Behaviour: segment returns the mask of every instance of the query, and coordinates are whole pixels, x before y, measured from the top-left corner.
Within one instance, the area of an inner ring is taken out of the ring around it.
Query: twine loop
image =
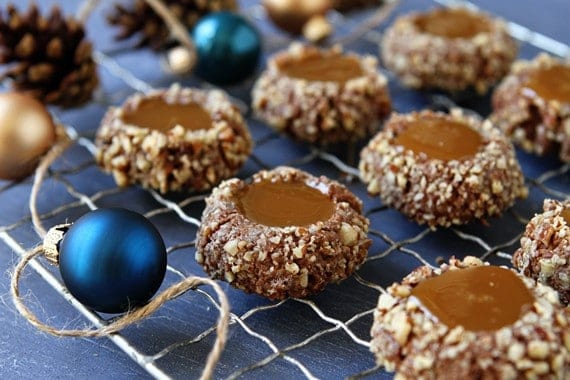
[[[19,285],[24,271],[30,262],[38,257],[43,256],[52,263],[57,262],[57,251],[51,252],[56,248],[50,246],[52,240],[63,234],[68,225],[57,226],[48,233],[42,224],[36,205],[38,195],[47,172],[52,163],[70,146],[73,141],[65,132],[63,126],[57,125],[58,142],[42,158],[36,170],[31,192],[29,204],[32,222],[37,233],[44,240],[44,244],[40,244],[26,253],[15,267],[11,280],[11,292],[13,303],[20,314],[30,323],[41,331],[60,337],[104,337],[115,333],[150,316],[168,301],[178,297],[188,291],[203,285],[211,286],[215,292],[219,301],[219,316],[216,327],[217,336],[213,346],[207,358],[205,366],[202,372],[201,379],[208,379],[212,378],[215,367],[225,346],[230,318],[230,308],[228,299],[221,287],[213,279],[194,276],[190,276],[172,285],[149,301],[147,304],[129,311],[111,322],[99,328],[91,329],[59,329],[46,324],[39,319],[25,304],[21,296]],[[57,236],[49,236],[54,230]]]
[[[197,61],[196,47],[185,26],[164,3],[162,0],[144,0],[164,22],[168,29],[171,36],[185,49],[188,54],[187,71],[191,71]],[[84,2],[77,12],[76,18],[84,25],[90,15],[100,2],[100,0],[85,0]]]

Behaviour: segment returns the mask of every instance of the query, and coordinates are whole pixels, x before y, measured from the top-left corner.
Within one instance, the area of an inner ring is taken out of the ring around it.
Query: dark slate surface
[[[0,366],[0,377],[8,379],[55,378],[145,378],[151,376],[109,339],[57,338],[39,332],[18,315],[13,306],[9,292],[10,274],[19,258],[14,249],[28,249],[39,242],[29,220],[28,204],[31,178],[19,183],[0,182]],[[257,310],[244,321],[249,329],[268,338],[280,351],[314,336],[313,340],[295,349],[287,349],[286,358],[300,362],[316,377],[330,379],[343,378],[375,367],[372,355],[341,330],[322,333],[334,326],[324,320],[306,303],[291,300],[278,305],[252,295],[247,295],[222,284],[230,299],[233,312],[238,315]],[[407,250],[393,252],[381,259],[391,242],[413,238],[426,229],[411,223],[396,211],[380,209],[378,200],[367,197],[363,186],[355,181],[346,184],[364,200],[374,233],[370,259],[359,271],[360,278],[383,287],[399,279],[420,263],[410,253],[418,253],[432,265],[437,258],[469,253],[483,256],[487,249],[449,229],[427,234],[417,242],[406,245]],[[114,189],[114,182],[93,164],[89,151],[76,144],[51,168],[55,174],[47,179],[37,202],[41,214],[54,212],[43,219],[46,226],[77,218],[88,210],[87,206],[79,205],[69,189],[91,197],[103,190]],[[154,354],[172,344],[191,340],[214,324],[218,314],[210,301],[200,293],[192,292],[164,306],[153,318],[122,332],[130,345],[143,354]],[[87,30],[96,48],[110,55],[116,62],[153,86],[165,86],[176,80],[192,86],[198,83],[193,77],[179,78],[165,73],[160,67],[160,57],[148,51],[133,51],[113,41],[113,33],[102,19],[110,4],[107,0],[88,21]],[[491,12],[566,43],[570,43],[566,15],[570,14],[570,4],[564,0],[502,2],[479,0],[475,3]],[[89,322],[40,276],[29,270],[23,279],[22,291],[31,307],[43,320],[60,327],[89,327]],[[311,298],[311,302],[328,317],[345,322],[359,313],[365,313],[374,307],[379,292],[352,278]],[[216,377],[224,378],[271,355],[272,351],[269,345],[253,337],[244,328],[234,325],[230,329],[227,347],[216,370]],[[255,151],[258,162],[251,160],[238,175],[245,178],[260,169],[259,161],[270,167],[289,162],[310,153],[310,148],[282,137],[261,141],[272,133],[264,125],[251,120],[250,127],[258,144]],[[198,342],[173,349],[155,363],[164,373],[177,378],[197,378],[213,341],[212,335]],[[488,225],[473,223],[456,230],[481,238],[492,247],[498,246],[505,253],[512,253],[518,243],[507,244],[524,228],[512,212],[502,218],[489,221]],[[162,208],[147,191],[134,187],[120,191],[113,191],[93,200],[98,207],[121,205],[143,213]],[[88,138],[92,138],[106,105],[101,102],[70,111],[52,109],[56,115]],[[169,246],[192,241],[197,228],[180,220],[172,210],[151,216]],[[281,356],[256,370],[246,371],[243,378],[301,378],[304,372]],[[401,111],[418,110],[430,103],[430,95],[404,89],[392,77],[390,86],[395,108]],[[102,89],[100,98],[109,103],[118,103],[133,90],[107,68],[101,68]],[[561,166],[560,162],[550,158],[539,159],[520,152],[519,157],[527,177],[534,179]],[[204,275],[194,260],[192,248],[173,249],[168,263],[186,274]],[[539,211],[545,194],[537,187],[532,187],[529,199],[517,203],[514,212],[526,219]],[[295,165],[315,174],[324,174],[334,178],[344,178],[336,167],[321,159]],[[285,45],[286,39],[265,21],[257,20],[264,31],[266,50]],[[350,324],[350,329],[359,339],[367,341],[372,318],[369,313]],[[337,38],[345,35],[368,14],[354,12],[345,22],[337,21]],[[544,185],[569,196],[570,180],[567,172],[548,181]],[[400,3],[397,14],[433,6],[433,2],[426,0],[411,0]],[[461,104],[484,113],[488,111],[488,97],[462,99]],[[248,103],[252,80],[227,89],[230,93]],[[372,41],[363,39],[347,47],[356,51],[377,54],[377,47]],[[45,10],[53,3],[61,4],[68,13],[74,13],[81,1],[42,1],[40,6]],[[179,204],[187,215],[199,218],[203,203]],[[540,49],[522,43],[520,55],[526,58],[534,56]],[[257,15],[253,2],[242,2],[250,18]],[[181,203],[190,194],[169,194],[166,199]],[[350,163],[352,155],[339,150],[334,153]],[[393,378],[389,375],[377,370],[370,375],[375,378]],[[165,286],[179,280],[175,274],[168,273]],[[58,278],[57,271],[41,261],[41,266]],[[507,263],[491,254],[493,262]],[[258,309],[264,306],[274,306],[264,310]]]

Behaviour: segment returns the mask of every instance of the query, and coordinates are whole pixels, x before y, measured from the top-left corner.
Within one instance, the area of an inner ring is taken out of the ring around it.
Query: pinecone
[[[149,46],[155,50],[162,50],[172,47],[169,30],[159,15],[147,4],[145,0],[135,0],[132,8],[126,8],[122,5],[115,3],[114,12],[108,15],[107,19],[110,24],[121,27],[120,33],[115,37],[119,40],[127,39],[137,34],[140,34],[136,46],[139,47]],[[210,12],[225,10],[235,10],[237,6],[236,0],[163,0],[163,2],[170,10],[188,29],[192,28],[201,17]]]
[[[83,26],[77,21],[71,18],[65,19],[58,7],[54,7],[46,18],[41,15],[36,5],[33,2],[25,13],[20,13],[12,4],[8,5],[5,13],[0,11],[0,64],[8,64],[6,69],[0,69],[0,80],[11,78],[14,89],[25,92],[46,103],[67,107],[77,106],[90,100],[94,89],[98,84],[96,65],[91,56],[92,48],[90,43],[86,40]]]

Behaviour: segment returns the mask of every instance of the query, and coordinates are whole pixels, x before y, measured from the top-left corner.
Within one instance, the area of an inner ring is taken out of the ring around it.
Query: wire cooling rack
[[[530,191],[529,198],[518,202],[500,218],[434,231],[418,225],[367,195],[355,169],[359,147],[326,152],[281,137],[253,118],[248,106],[253,79],[226,89],[248,117],[249,125],[256,143],[253,155],[238,175],[244,179],[261,169],[286,164],[341,181],[363,200],[366,214],[371,220],[370,236],[373,241],[368,258],[355,275],[340,284],[330,285],[324,292],[308,299],[290,299],[277,303],[244,293],[222,283],[233,307],[227,346],[215,371],[215,378],[334,378],[359,377],[393,378],[376,365],[368,349],[372,313],[379,295],[389,285],[420,265],[433,265],[452,256],[476,255],[492,262],[507,265],[528,219],[539,212],[544,198],[566,199],[570,197],[570,166],[551,157],[539,158],[517,151]],[[94,54],[102,79],[101,89],[93,103],[78,110],[52,110],[73,139],[73,144],[50,169],[38,198],[37,204],[44,227],[75,220],[89,210],[109,206],[122,206],[141,212],[158,227],[168,247],[169,267],[163,288],[189,275],[205,275],[194,259],[194,241],[206,194],[162,194],[137,187],[117,188],[110,176],[100,171],[93,159],[93,138],[102,115],[110,104],[118,104],[131,93],[166,86],[175,81],[185,85],[209,87],[192,79],[173,76],[161,69],[161,58],[151,52],[126,50],[121,44],[110,43],[108,49],[98,49]],[[166,304],[152,317],[119,333],[92,342],[96,345],[106,338],[141,368],[118,370],[117,377],[145,373],[156,378],[194,378],[199,375],[213,342],[219,305],[209,288],[198,288]],[[94,313],[75,301],[65,290],[56,269],[40,259],[33,261],[22,283],[22,291],[29,305],[44,321],[62,328],[104,326],[113,316]],[[33,230],[27,205],[31,183],[29,179],[18,183],[0,182],[0,241],[9,248],[0,250],[3,260],[14,262],[39,240]],[[426,9],[438,3],[448,5],[449,1],[416,1],[402,3],[384,24],[376,25],[380,15],[371,11],[331,15],[336,32],[331,40],[344,43],[347,50],[376,55],[382,30],[397,15],[416,9]],[[401,87],[395,78],[388,74],[394,109],[403,112],[456,103],[484,114],[489,113],[489,98],[469,97],[450,99],[440,94],[417,92]],[[569,56],[568,46],[514,23],[510,23],[512,34],[521,42],[520,57],[531,58],[541,50],[560,56]],[[270,26],[258,2],[242,1],[240,10],[264,31],[264,49],[267,54],[287,46],[291,40]],[[40,365],[27,374],[42,374]],[[79,369],[67,368],[65,373],[82,373]],[[0,367],[1,372],[14,373],[9,368]],[[109,10],[104,7],[93,18]],[[72,342],[67,347],[75,355]],[[65,368],[64,363],[48,363]],[[105,367],[104,362],[93,367]]]

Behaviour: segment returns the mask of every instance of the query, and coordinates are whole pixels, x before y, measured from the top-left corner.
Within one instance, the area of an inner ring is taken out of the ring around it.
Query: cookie
[[[500,215],[503,210],[511,206],[517,198],[526,197],[528,191],[524,184],[524,179],[511,142],[487,120],[483,121],[475,115],[468,115],[458,108],[447,114],[429,111],[415,112],[408,114],[393,114],[384,127],[361,152],[359,167],[361,178],[371,195],[378,195],[383,203],[397,209],[419,224],[426,224],[432,228],[463,224],[473,220]]]
[[[422,89],[439,89],[450,92],[461,92],[472,88],[478,93],[483,94],[507,73],[511,64],[516,57],[518,49],[516,42],[509,34],[504,23],[484,13],[463,8],[438,8],[425,12],[417,12],[399,17],[386,32],[381,43],[381,56],[386,67],[396,74],[406,86]]]
[[[391,110],[391,105],[386,78],[377,71],[377,60],[370,56],[361,57],[355,54],[343,53],[339,46],[324,50],[294,43],[286,51],[282,51],[269,58],[267,67],[255,84],[252,94],[252,105],[257,117],[276,130],[287,134],[298,140],[317,145],[326,145],[363,139],[379,128],[381,123]]]
[[[523,378],[546,379],[564,379],[570,377],[570,332],[567,327],[570,320],[570,309],[562,307],[554,290],[523,276],[508,268],[489,266],[477,258],[468,256],[463,260],[452,259],[439,268],[423,267],[418,268],[405,277],[401,283],[395,283],[380,297],[374,313],[374,320],[371,332],[371,350],[375,355],[377,363],[396,373],[396,379],[510,379]]]
[[[542,213],[536,215],[530,220],[520,241],[521,247],[514,253],[512,261],[513,265],[520,270],[523,274],[552,287],[558,292],[561,302],[565,305],[570,304],[570,200],[562,201],[551,199],[545,199]]]
[[[315,177],[303,171],[289,167],[279,167],[272,170],[257,172],[250,183],[236,178],[222,182],[207,199],[196,241],[196,260],[212,278],[225,280],[237,288],[273,299],[284,299],[290,297],[306,297],[322,290],[328,283],[341,281],[351,275],[364,260],[371,242],[367,237],[369,222],[362,214],[362,202],[344,186],[323,176]]]
[[[206,90],[183,88],[178,85],[174,85],[167,89],[158,90],[148,94],[136,94],[128,98],[121,107],[111,107],[105,115],[97,132],[96,141],[97,148],[96,159],[99,165],[105,170],[112,173],[117,184],[122,187],[132,184],[139,184],[146,188],[156,189],[163,193],[171,191],[201,191],[210,189],[222,180],[234,176],[248,158],[253,145],[248,128],[240,112],[230,101],[226,94],[219,90]]]
[[[509,74],[494,91],[492,100],[493,110],[491,117],[496,124],[518,145],[524,150],[538,155],[555,154],[564,162],[570,162],[570,64],[543,53],[530,61],[521,60],[514,63]]]

